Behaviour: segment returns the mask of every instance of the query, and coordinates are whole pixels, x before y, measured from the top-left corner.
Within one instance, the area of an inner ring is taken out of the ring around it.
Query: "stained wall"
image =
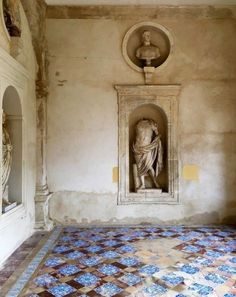
[[[174,38],[173,54],[166,66],[156,73],[154,80],[155,84],[181,84],[181,92],[178,98],[179,114],[178,138],[179,162],[180,203],[176,205],[117,205],[118,182],[115,172],[118,165],[118,116],[117,95],[113,85],[120,84],[144,84],[144,77],[130,68],[124,61],[121,51],[122,40],[127,30],[137,22],[150,20],[140,12],[113,17],[112,11],[102,18],[102,10],[99,10],[100,17],[96,17],[96,10],[93,10],[93,17],[77,15],[74,11],[72,20],[69,13],[59,14],[51,10],[47,25],[49,72],[48,123],[47,148],[47,171],[49,188],[53,193],[50,204],[50,215],[58,223],[139,223],[143,222],[162,223],[180,223],[199,224],[235,222],[236,206],[235,194],[236,190],[236,123],[235,119],[236,109],[236,73],[235,62],[236,42],[235,35],[236,31],[235,8],[229,6],[219,10],[213,7],[207,8],[211,13],[207,14],[205,9],[190,7],[186,14],[186,8],[179,8],[174,12],[166,7],[164,12],[157,18],[152,15],[151,20],[165,26]]]

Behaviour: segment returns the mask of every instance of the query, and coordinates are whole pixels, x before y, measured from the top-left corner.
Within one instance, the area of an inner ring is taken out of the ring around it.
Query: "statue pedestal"
[[[162,189],[140,189],[136,191],[138,192],[136,193],[145,194],[151,194],[155,195],[155,194],[159,195],[157,194],[162,194]]]
[[[152,84],[152,80],[155,69],[155,67],[147,66],[143,68],[143,69],[145,76],[145,84]]]
[[[154,197],[159,198],[157,197],[162,197],[162,196],[167,194],[165,193],[163,193],[162,189],[157,189],[154,188],[150,189],[141,189],[137,190],[137,195],[141,196],[142,197],[144,198],[142,199],[148,200],[153,198]]]

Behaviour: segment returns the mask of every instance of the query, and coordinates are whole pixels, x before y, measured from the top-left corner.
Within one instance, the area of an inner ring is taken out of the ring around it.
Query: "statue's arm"
[[[160,134],[158,132],[158,127],[156,122],[154,121],[152,121],[152,129],[155,135],[156,135]]]

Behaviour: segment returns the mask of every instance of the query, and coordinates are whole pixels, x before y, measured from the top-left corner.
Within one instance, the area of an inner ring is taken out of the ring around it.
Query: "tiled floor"
[[[1,288],[12,275],[21,264],[29,255],[32,251],[38,244],[41,239],[46,235],[46,232],[36,232],[28,239],[12,254],[0,269],[0,290],[2,289]]]
[[[84,229],[76,227],[67,227],[63,228],[53,247],[48,252],[23,290],[20,296],[40,297],[87,296],[151,296],[174,297],[199,296],[218,297],[236,297],[236,229],[224,227],[206,227],[192,228],[180,226],[163,227],[159,226],[145,226],[147,227],[91,228]]]

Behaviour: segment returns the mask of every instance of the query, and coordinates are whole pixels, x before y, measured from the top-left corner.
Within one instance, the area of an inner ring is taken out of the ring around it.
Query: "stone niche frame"
[[[178,108],[177,99],[180,89],[180,85],[117,85],[115,88],[118,94],[119,116],[118,114],[119,126],[119,179],[118,204],[141,204],[145,203],[154,204],[179,204],[179,194],[178,141]],[[140,193],[130,192],[129,181],[129,121],[129,117],[135,109],[141,106],[150,104],[155,106],[162,110],[165,113],[167,121],[167,145],[168,149],[167,153],[168,179],[168,192],[163,192],[159,194],[149,193]]]

